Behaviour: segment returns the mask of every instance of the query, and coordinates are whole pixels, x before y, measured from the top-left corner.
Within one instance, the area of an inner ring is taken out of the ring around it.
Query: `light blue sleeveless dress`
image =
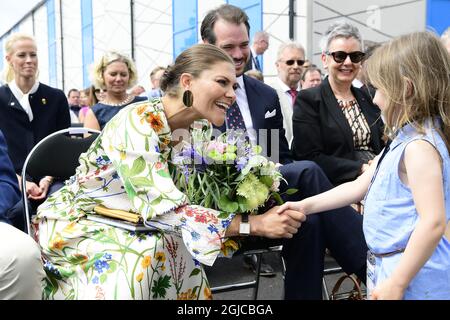
[[[417,224],[419,219],[414,203],[411,190],[401,182],[398,172],[398,168],[406,147],[411,142],[417,140],[425,140],[432,144],[438,151],[443,161],[443,181],[445,201],[446,218],[447,224],[450,218],[450,160],[449,153],[443,140],[436,130],[431,128],[431,121],[428,121],[427,129],[425,135],[419,134],[412,126],[407,125],[400,130],[398,135],[392,142],[389,150],[385,155],[375,174],[365,200],[363,224],[363,230],[369,250],[367,287],[369,292],[380,282],[390,276],[398,264],[409,239]],[[437,299],[450,299],[450,242],[443,236],[430,258],[413,279],[405,292],[404,299],[412,300]],[[376,256],[370,254],[372,251]],[[380,257],[379,254],[387,256]]]

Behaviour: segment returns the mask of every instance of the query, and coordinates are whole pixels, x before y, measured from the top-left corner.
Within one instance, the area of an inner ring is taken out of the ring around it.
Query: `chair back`
[[[64,180],[69,179],[74,173],[79,164],[78,160],[80,155],[87,150],[100,133],[99,131],[81,127],[69,128],[60,130],[49,135],[43,139],[31,150],[26,159],[22,171],[22,193],[27,230],[30,235],[30,218],[29,209],[27,204],[26,183],[27,177],[39,178],[45,176],[51,176],[60,180]]]

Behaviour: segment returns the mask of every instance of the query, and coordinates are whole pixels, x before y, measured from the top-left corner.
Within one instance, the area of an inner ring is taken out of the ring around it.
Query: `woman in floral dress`
[[[202,44],[191,47],[182,53],[164,75],[162,83],[166,96],[159,100],[139,102],[123,109],[110,121],[88,151],[80,156],[80,164],[75,174],[65,187],[50,197],[39,208],[36,221],[37,235],[46,262],[47,284],[44,293],[45,299],[211,299],[211,291],[201,264],[212,265],[221,251],[225,237],[238,235],[240,217],[188,204],[186,196],[175,187],[169,172],[169,159],[171,152],[172,129],[187,129],[196,120],[205,118],[215,125],[223,124],[227,108],[235,101],[234,87],[236,82],[233,62],[224,51],[214,46]],[[262,215],[251,217],[252,234],[273,237],[292,237],[304,216],[293,213],[294,217],[277,215],[275,208]],[[153,227],[159,231],[136,233],[87,219],[98,205],[111,209],[119,209],[139,214],[147,226]]]

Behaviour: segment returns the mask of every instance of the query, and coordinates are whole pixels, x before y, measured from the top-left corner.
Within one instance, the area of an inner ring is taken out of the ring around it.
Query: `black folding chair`
[[[214,293],[228,292],[232,291],[245,289],[252,288],[252,300],[257,300],[258,296],[259,287],[262,256],[264,254],[272,252],[277,252],[280,257],[282,265],[282,274],[284,279],[285,271],[285,264],[283,259],[281,255],[282,245],[277,246],[269,247],[258,249],[247,250],[241,253],[244,255],[256,255],[257,259],[256,264],[255,276],[252,280],[248,281],[238,282],[229,283],[224,285],[213,287],[211,288],[211,292]]]
[[[79,164],[78,160],[81,153],[85,152],[90,146],[100,133],[99,131],[81,127],[63,129],[53,133],[43,139],[31,150],[26,159],[22,171],[22,193],[25,216],[25,220],[28,234],[31,234],[30,222],[31,220],[26,191],[26,185],[27,177],[31,177],[36,178],[46,176],[51,176],[63,181],[70,178],[75,172],[76,168]]]

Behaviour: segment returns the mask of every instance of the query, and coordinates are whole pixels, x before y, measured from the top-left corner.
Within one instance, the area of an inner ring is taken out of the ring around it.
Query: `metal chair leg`
[[[328,289],[326,284],[325,277],[323,277],[322,280],[322,294],[323,300],[330,300],[329,295]]]
[[[262,259],[262,253],[257,253],[256,256],[257,257],[256,270],[255,285],[253,291],[253,295],[252,299],[255,300],[257,300],[258,293],[259,287],[260,274]]]

